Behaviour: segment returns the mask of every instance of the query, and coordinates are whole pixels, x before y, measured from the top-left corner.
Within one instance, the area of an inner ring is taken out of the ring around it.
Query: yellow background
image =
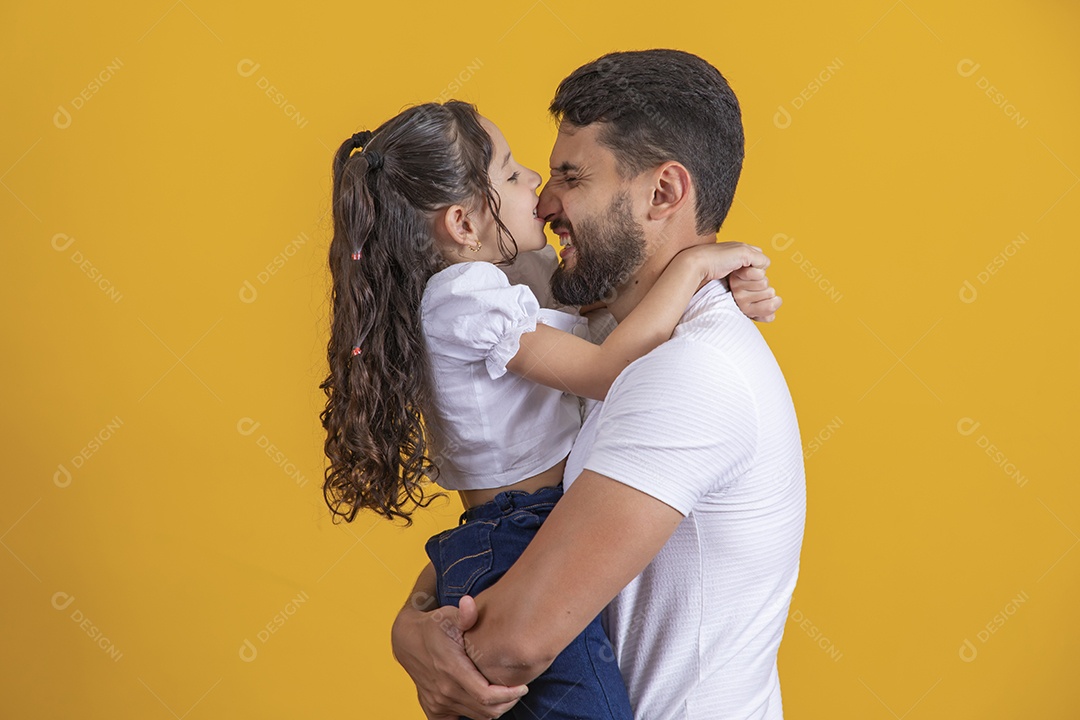
[[[1074,275],[1080,175],[1080,10],[1067,2],[938,3],[910,0],[816,4],[515,1],[472,3],[221,4],[168,0],[140,4],[24,3],[1,12],[3,115],[0,206],[5,243],[3,440],[7,465],[0,510],[3,635],[0,716],[25,718],[421,717],[411,684],[389,655],[389,625],[424,560],[423,540],[456,520],[457,500],[422,513],[408,532],[366,513],[350,526],[332,526],[321,498],[323,379],[328,308],[325,263],[331,153],[349,133],[374,126],[410,103],[453,96],[474,102],[501,126],[523,163],[544,170],[555,131],[544,110],[560,78],[607,50],[673,46],[703,55],[726,74],[742,102],[748,153],[734,208],[720,236],[764,246],[774,261],[769,273],[786,301],[776,324],[761,328],[786,372],[807,447],[808,516],[801,574],[779,660],[788,718],[1074,718],[1080,716],[1079,521],[1074,453],[1078,394]]]

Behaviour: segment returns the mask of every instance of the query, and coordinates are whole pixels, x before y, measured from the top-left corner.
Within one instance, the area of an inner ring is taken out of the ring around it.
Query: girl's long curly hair
[[[326,469],[322,493],[334,519],[351,522],[363,507],[390,519],[401,518],[410,526],[413,509],[426,506],[442,492],[425,496],[424,484],[438,478],[438,466],[431,450],[432,422],[433,383],[420,318],[421,299],[429,277],[449,265],[432,238],[434,211],[455,204],[490,210],[495,221],[503,262],[512,263],[517,253],[516,241],[498,216],[499,200],[488,175],[494,147],[474,105],[453,100],[410,107],[371,132],[356,133],[339,147],[333,161],[333,236],[329,251],[332,292],[331,334],[327,350],[329,373],[320,386],[328,397],[320,418],[327,435],[323,448],[331,463]]]

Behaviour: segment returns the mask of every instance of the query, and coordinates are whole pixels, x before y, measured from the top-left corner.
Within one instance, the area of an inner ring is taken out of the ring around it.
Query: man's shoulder
[[[632,363],[616,378],[604,402],[605,407],[618,407],[625,403],[636,405],[644,402],[666,405],[696,404],[734,395],[751,396],[752,392],[737,361],[729,355],[723,346],[692,334],[686,334],[667,341]]]
[[[746,375],[758,363],[773,359],[770,349],[753,321],[739,310],[726,286],[714,281],[698,292],[677,325],[671,338],[640,358],[629,364],[618,377],[609,392],[605,403],[610,404],[631,386],[660,387],[680,393],[751,392]]]
[[[735,302],[733,295],[717,281],[701,289],[684,313],[674,331],[672,339],[695,339],[723,350],[732,342],[748,336],[761,336],[754,322],[743,313]]]
[[[637,367],[641,371],[674,371],[692,381],[696,374],[709,373],[716,363],[726,364],[733,359],[732,350],[751,337],[762,339],[753,322],[738,309],[729,293],[719,293],[689,308],[675,328],[671,338],[627,367]]]
[[[722,344],[714,342],[706,335],[695,333],[684,333],[674,336],[629,365],[627,369],[636,368],[639,372],[678,371],[679,375],[691,378],[697,373],[708,371],[710,362],[721,361],[727,354]]]

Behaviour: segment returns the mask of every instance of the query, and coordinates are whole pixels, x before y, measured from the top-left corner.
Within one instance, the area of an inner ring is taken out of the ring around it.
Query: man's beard
[[[564,262],[554,271],[550,283],[553,297],[561,304],[577,306],[588,305],[603,299],[610,302],[617,288],[626,283],[645,260],[645,241],[643,228],[633,219],[629,194],[624,192],[615,197],[602,217],[582,220],[572,234],[575,258],[573,269],[567,269]]]

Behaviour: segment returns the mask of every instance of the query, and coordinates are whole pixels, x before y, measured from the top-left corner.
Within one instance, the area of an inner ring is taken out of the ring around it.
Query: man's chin
[[[572,271],[575,261],[571,259],[569,263],[564,260],[556,270],[552,277],[551,284],[552,295],[556,301],[563,305],[580,306],[589,305],[603,299],[594,290],[583,286],[578,278],[573,277]]]

